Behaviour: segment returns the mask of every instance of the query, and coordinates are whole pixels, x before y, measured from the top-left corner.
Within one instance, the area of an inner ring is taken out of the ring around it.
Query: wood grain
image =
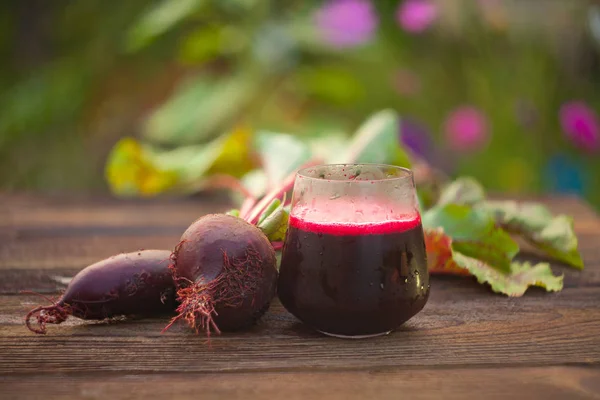
[[[301,324],[276,302],[260,325],[249,331],[214,337],[209,347],[204,336],[196,336],[180,325],[165,334],[160,334],[168,319],[112,323],[89,323],[72,318],[67,324],[49,327],[50,333],[45,336],[30,335],[22,325],[24,311],[40,301],[29,297],[25,305],[21,296],[3,297],[3,318],[0,325],[0,351],[6,363],[0,364],[0,373],[46,373],[96,371],[171,372],[184,371],[195,372],[346,368],[453,365],[552,365],[600,363],[600,310],[598,303],[600,288],[574,288],[553,295],[535,291],[523,299],[506,298],[485,292],[485,288],[449,281],[444,289],[438,282],[433,282],[431,299],[423,311],[399,330],[387,336],[368,340],[343,340],[324,337]]]
[[[460,369],[428,369],[373,371],[366,373],[359,371],[330,372],[252,373],[230,374],[154,374],[150,375],[106,374],[63,376],[50,375],[29,377],[25,380],[19,377],[0,378],[0,390],[5,400],[25,398],[64,399],[78,398],[95,399],[129,399],[134,396],[148,400],[157,399],[256,399],[271,400],[284,398],[288,400],[327,399],[335,400],[372,399],[443,399],[447,400],[477,398],[504,400],[508,398],[513,400],[538,398],[547,400],[562,399],[576,400],[600,398],[600,370],[571,367],[552,367],[548,368]]]
[[[65,287],[60,278],[71,276],[86,265],[118,252],[149,248],[171,248],[189,223],[202,214],[229,208],[224,200],[202,200],[117,201],[110,199],[44,198],[28,195],[0,195],[0,391],[2,398],[130,398],[132,394],[149,398],[292,398],[448,398],[600,398],[600,222],[594,210],[574,197],[543,199],[554,212],[572,214],[586,268],[581,272],[553,263],[553,271],[565,274],[565,289],[557,294],[531,288],[523,298],[509,298],[494,294],[471,278],[433,276],[431,298],[423,311],[397,331],[385,337],[366,340],[342,340],[325,337],[303,326],[276,301],[259,325],[250,330],[213,337],[210,347],[203,336],[196,336],[180,325],[160,335],[169,318],[91,322],[71,318],[62,325],[50,326],[48,336],[31,335],[24,327],[23,316],[29,309],[46,301],[39,297],[19,293],[25,289],[56,296]],[[525,251],[522,259],[540,260]]]
[[[129,227],[143,225],[166,226],[186,226],[203,214],[220,211],[230,207],[231,203],[226,197],[214,195],[188,199],[142,199],[120,200],[112,198],[82,198],[61,196],[53,197],[19,194],[0,194],[0,217],[0,227],[26,228],[49,227],[79,227],[100,226]]]
[[[6,196],[0,200],[9,211],[7,218],[0,218],[0,270],[49,269],[81,269],[94,262],[117,253],[135,251],[141,249],[172,249],[187,226],[201,215],[226,209],[230,206],[226,200],[211,197],[204,201],[184,200],[173,200],[167,203],[153,200],[143,201],[137,200],[119,201],[112,199],[107,199],[82,202],[24,196]]]

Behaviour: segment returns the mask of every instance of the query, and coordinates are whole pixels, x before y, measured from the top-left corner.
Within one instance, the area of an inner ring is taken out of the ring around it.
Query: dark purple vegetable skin
[[[172,256],[172,266],[178,291],[179,313],[165,329],[169,328],[176,320],[183,319],[197,332],[203,330],[210,336],[211,329],[218,333],[222,330],[234,331],[247,327],[255,323],[267,310],[276,292],[277,276],[275,252],[269,241],[257,227],[239,218],[223,214],[211,214],[203,217],[194,222],[184,233]]]
[[[30,311],[26,317],[26,325],[31,331],[42,334],[46,332],[46,323],[60,324],[70,315],[87,320],[99,320],[119,316],[146,316],[172,313],[176,307],[174,282],[169,268],[171,252],[167,250],[144,250],[136,252],[116,255],[86,267],[74,277],[59,300],[52,306],[38,307]],[[38,326],[32,326],[31,319],[36,314]]]

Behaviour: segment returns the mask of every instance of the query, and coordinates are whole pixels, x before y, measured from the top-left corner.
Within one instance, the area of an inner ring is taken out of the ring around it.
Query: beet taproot
[[[120,316],[146,316],[162,314],[174,311],[176,307],[174,282],[169,268],[171,252],[167,250],[144,250],[136,252],[116,255],[88,266],[75,275],[64,293],[56,303],[50,306],[40,306],[30,311],[26,317],[26,325],[34,333],[46,334],[46,323],[59,324],[63,322],[71,315],[86,320],[100,320]],[[32,326],[31,319],[36,315],[38,326]]]
[[[255,323],[267,310],[276,292],[277,274],[275,252],[269,241],[257,227],[237,217],[223,214],[211,214],[198,219],[185,231],[172,255],[172,266],[175,283],[178,288],[177,299],[180,304],[177,310],[178,314],[164,330],[183,318],[196,333],[203,329],[209,337],[212,329],[217,333],[245,328]]]

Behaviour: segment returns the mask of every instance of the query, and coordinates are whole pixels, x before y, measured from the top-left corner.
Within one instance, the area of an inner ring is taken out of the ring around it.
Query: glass
[[[398,327],[419,312],[426,304],[429,294],[429,280],[424,239],[413,176],[411,170],[389,165],[363,164],[316,165],[298,172],[295,181],[288,229],[283,250],[278,287],[278,294],[285,308],[303,322],[321,332],[332,336],[358,338],[386,334]]]

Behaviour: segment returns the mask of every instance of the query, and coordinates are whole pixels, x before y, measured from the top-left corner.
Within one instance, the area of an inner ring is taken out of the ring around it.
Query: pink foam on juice
[[[365,235],[399,233],[418,227],[421,223],[421,219],[417,210],[397,210],[392,207],[380,205],[339,202],[327,208],[310,208],[303,206],[295,207],[289,221],[290,226],[306,231],[331,235]]]

